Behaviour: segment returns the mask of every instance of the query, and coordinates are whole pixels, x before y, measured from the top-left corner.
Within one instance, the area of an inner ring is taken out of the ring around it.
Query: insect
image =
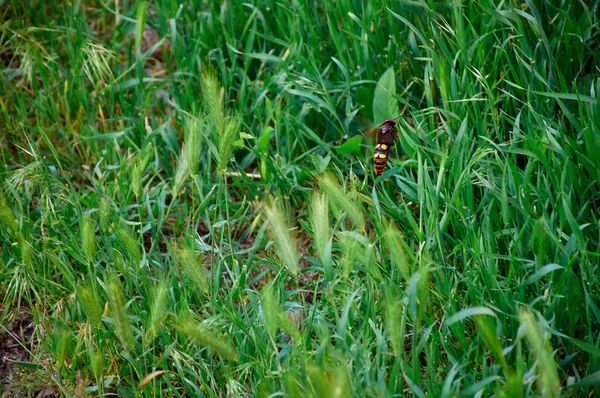
[[[396,122],[394,119],[386,119],[377,131],[377,142],[374,154],[374,171],[376,175],[380,175],[384,172],[388,158],[388,153],[390,148],[393,144],[397,133]]]

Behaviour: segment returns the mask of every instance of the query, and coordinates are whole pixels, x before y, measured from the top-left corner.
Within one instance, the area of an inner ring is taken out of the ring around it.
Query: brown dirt
[[[29,353],[25,347],[30,348],[31,344],[30,340],[33,332],[32,318],[29,313],[20,312],[11,323],[0,330],[0,382],[4,383],[6,378],[14,366],[13,361],[30,361]]]
[[[36,397],[58,397],[56,390],[52,386],[46,385],[43,386],[36,382],[31,383],[31,374],[25,369],[15,365],[14,361],[30,362],[31,358],[29,352],[34,350],[36,344],[32,341],[34,329],[33,319],[30,313],[26,311],[21,311],[11,320],[5,321],[5,325],[0,330],[0,389],[1,397],[15,397],[28,396],[33,392]]]

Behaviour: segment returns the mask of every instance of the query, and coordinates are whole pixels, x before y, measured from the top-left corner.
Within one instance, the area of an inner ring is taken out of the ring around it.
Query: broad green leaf
[[[271,126],[266,126],[262,131],[260,136],[258,140],[258,148],[259,148],[261,152],[266,153],[268,152],[270,144],[270,140],[273,129]]]
[[[341,145],[335,148],[338,153],[356,153],[360,152],[360,148],[363,140],[363,138],[361,135],[357,135],[349,139]]]
[[[389,118],[396,118],[399,113],[398,104],[395,98],[396,90],[395,76],[393,68],[389,68],[381,77],[377,83],[374,94],[373,105],[373,116],[375,125],[379,125],[383,123],[383,121]]]

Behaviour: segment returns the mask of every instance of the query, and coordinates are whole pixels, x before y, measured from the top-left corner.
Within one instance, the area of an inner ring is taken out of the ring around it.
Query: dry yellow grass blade
[[[138,391],[141,391],[151,380],[160,375],[166,372],[163,370],[157,370],[159,371],[155,371],[146,376],[140,383],[137,388]]]

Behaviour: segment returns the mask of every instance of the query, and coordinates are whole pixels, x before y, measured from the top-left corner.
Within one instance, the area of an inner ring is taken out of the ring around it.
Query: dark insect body
[[[390,147],[394,144],[396,133],[397,135],[396,123],[394,119],[386,119],[377,131],[377,142],[374,154],[374,171],[376,175],[380,175],[384,172],[388,158],[388,154]]]

